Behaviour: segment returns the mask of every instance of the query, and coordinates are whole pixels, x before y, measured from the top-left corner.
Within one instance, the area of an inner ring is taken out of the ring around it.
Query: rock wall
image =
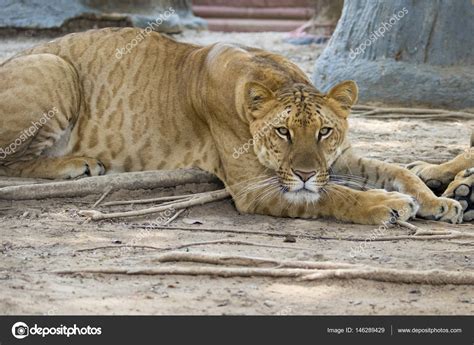
[[[328,45],[316,63],[313,78],[314,84],[324,92],[337,82],[347,79],[354,79],[360,87],[360,103],[373,101],[401,105],[414,105],[453,108],[474,108],[474,6],[470,0],[437,0],[401,0],[385,1],[351,0],[345,1],[342,16]]]
[[[206,22],[200,18],[195,17],[192,13],[190,0],[52,0],[26,0],[22,1],[12,0],[3,0],[0,9],[0,29],[37,30],[44,30],[67,29],[64,31],[74,31],[106,26],[129,26],[146,27],[151,22],[161,21],[160,25],[152,26],[156,31],[172,33],[181,31],[185,28],[202,29],[206,27]],[[170,11],[171,7],[171,15],[167,15],[166,11]]]

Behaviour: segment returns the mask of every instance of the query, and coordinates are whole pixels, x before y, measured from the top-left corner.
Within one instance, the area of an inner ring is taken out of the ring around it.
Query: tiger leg
[[[66,150],[69,134],[77,119],[80,110],[81,90],[79,79],[75,70],[69,63],[57,56],[50,54],[33,54],[14,58],[0,65],[0,119],[0,175],[45,178],[73,178],[85,175],[96,175],[104,173],[104,167],[100,162],[92,158],[78,157],[68,157]]]
[[[458,201],[444,197],[437,197],[423,182],[420,178],[405,168],[392,164],[372,159],[363,158],[355,155],[350,148],[344,152],[336,161],[333,165],[332,169],[336,175],[342,176],[355,176],[362,185],[362,187],[367,186],[374,188],[380,188],[389,191],[396,191],[413,197],[419,204],[417,215],[424,218],[457,223],[462,221],[462,207]]]

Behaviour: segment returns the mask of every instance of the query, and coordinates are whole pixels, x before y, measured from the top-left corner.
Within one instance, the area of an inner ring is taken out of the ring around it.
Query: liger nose
[[[305,182],[309,180],[312,177],[316,175],[316,171],[309,171],[293,170],[292,168],[293,173],[298,176],[301,180],[301,181]]]

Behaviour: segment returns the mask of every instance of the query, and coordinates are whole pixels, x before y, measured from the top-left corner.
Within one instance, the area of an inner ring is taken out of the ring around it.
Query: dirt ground
[[[159,252],[149,249],[124,249],[119,246],[130,244],[169,247],[196,242],[225,239],[239,240],[284,247],[280,248],[223,244],[193,246],[180,250],[199,253],[233,254],[281,259],[331,261],[368,264],[377,267],[402,268],[423,270],[438,269],[457,271],[474,270],[473,241],[464,239],[428,241],[405,240],[356,242],[349,238],[370,237],[377,227],[344,224],[329,220],[302,220],[238,214],[231,201],[227,200],[189,209],[169,226],[144,232],[139,230],[156,217],[151,216],[123,221],[87,222],[77,214],[77,210],[90,208],[100,195],[92,195],[83,198],[34,201],[0,201],[0,314],[279,314],[474,314],[474,290],[472,286],[399,284],[359,280],[329,280],[306,282],[290,279],[250,278],[212,278],[205,276],[136,276],[91,274],[71,276],[55,275],[54,270],[90,267],[103,268],[119,268],[156,267],[163,265],[154,260]],[[420,159],[437,162],[447,159],[467,148],[472,123],[457,121],[449,122],[410,120],[387,121],[353,118],[351,137],[355,147],[367,156],[392,162],[405,163]],[[243,43],[275,51],[287,56],[309,74],[323,46],[294,46],[281,42],[284,35],[279,33],[247,34],[193,33],[179,34],[178,39],[199,43],[209,43],[220,40]],[[219,187],[215,185],[188,185],[170,189],[127,192],[119,191],[108,196],[107,201],[180,194]],[[0,62],[27,47],[49,40],[49,38],[4,38],[0,38]],[[418,220],[413,223],[424,229],[451,229],[474,232],[474,224],[452,225]],[[245,229],[271,232],[275,235],[238,234],[214,229]],[[98,206],[103,211],[139,209],[138,205],[109,208]],[[406,235],[408,230],[394,227],[387,235]],[[284,234],[293,234],[296,242],[284,243]],[[113,248],[77,251],[101,246],[118,246]]]

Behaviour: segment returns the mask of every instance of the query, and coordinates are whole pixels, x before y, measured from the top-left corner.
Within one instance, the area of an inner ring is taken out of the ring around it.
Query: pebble
[[[268,307],[272,307],[276,304],[274,302],[267,300],[263,302],[263,304]]]

